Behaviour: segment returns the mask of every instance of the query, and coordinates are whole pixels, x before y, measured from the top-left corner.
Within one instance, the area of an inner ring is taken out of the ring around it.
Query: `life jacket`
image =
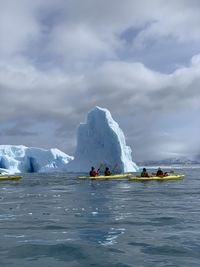
[[[158,170],[156,174],[156,176],[163,176],[164,175],[162,170]]]
[[[141,175],[141,177],[149,177],[148,173],[146,172],[142,172]]]
[[[94,177],[98,175],[98,171],[94,169],[95,170],[91,170],[90,172],[90,176],[93,177]]]
[[[104,175],[107,176],[111,175],[111,172],[109,170],[105,170]]]

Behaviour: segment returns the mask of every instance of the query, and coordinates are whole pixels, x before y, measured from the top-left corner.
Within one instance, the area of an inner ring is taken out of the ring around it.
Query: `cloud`
[[[200,69],[199,56],[193,57],[189,66],[178,69],[173,74],[164,74],[150,70],[141,63],[129,63],[118,61],[110,61],[105,63],[92,71],[84,73],[86,75],[67,75],[61,71],[41,71],[31,67],[29,68],[14,69],[11,67],[1,72],[0,81],[1,86],[0,90],[2,98],[2,105],[0,106],[1,122],[29,119],[36,122],[47,123],[54,122],[56,128],[61,132],[69,127],[69,133],[73,131],[80,122],[84,120],[87,112],[96,105],[98,105],[109,108],[115,117],[125,117],[130,115],[139,116],[141,120],[138,127],[142,132],[148,126],[148,136],[155,131],[148,125],[163,114],[172,114],[178,110],[186,110],[198,105],[200,96],[199,89],[199,73]],[[134,121],[131,121],[131,127],[134,127]],[[56,126],[60,123],[60,127]]]
[[[31,126],[30,123],[25,122],[22,122],[18,123],[14,123],[16,124],[10,127],[9,125],[6,129],[3,129],[0,133],[1,136],[7,136],[11,137],[20,136],[33,136],[37,135],[37,133],[33,131],[29,130],[30,126]]]
[[[141,158],[147,148],[156,155],[156,150],[164,150],[169,152],[174,149],[180,152],[185,150],[186,142],[194,147],[186,135],[182,141],[175,139],[178,129],[173,132],[175,126],[170,126],[168,138],[164,135],[162,129],[154,132],[158,120],[168,115],[172,120],[177,111],[184,115],[185,109],[190,115],[198,111],[200,95],[199,89],[200,77],[199,43],[200,39],[199,18],[200,3],[194,0],[190,1],[177,0],[169,3],[163,0],[147,1],[137,1],[127,0],[123,3],[118,0],[104,1],[91,0],[81,1],[49,0],[48,2],[41,0],[30,1],[22,0],[17,4],[10,0],[1,0],[0,7],[0,95],[1,100],[0,111],[0,129],[2,133],[1,141],[11,140],[6,137],[6,133],[18,134],[17,141],[23,143],[23,135],[27,133],[37,133],[33,142],[47,146],[60,141],[62,147],[76,143],[73,135],[78,124],[85,119],[86,113],[96,105],[108,108],[116,119],[123,125],[132,148],[137,141],[136,147],[141,150]],[[29,121],[36,126],[30,132],[22,130],[24,126],[24,121]],[[45,140],[45,127],[53,132]],[[9,123],[17,123],[17,127],[10,128]],[[145,148],[141,149],[142,141],[146,139]],[[182,129],[181,123],[177,122],[178,128]],[[199,127],[195,124],[195,128],[198,133]],[[143,133],[148,126],[148,133]],[[26,143],[30,142],[27,136]]]
[[[84,1],[67,1],[61,0],[57,1],[49,0],[47,3],[41,0],[31,1],[27,1],[23,0],[16,4],[9,0],[8,1],[2,0],[0,12],[0,34],[1,38],[0,51],[1,58],[12,60],[20,56],[24,58],[37,66],[46,64],[47,67],[58,65],[67,68],[73,64],[75,69],[82,70],[86,67],[92,67],[103,60],[114,59],[121,57],[129,49],[132,57],[138,50],[148,48],[150,44],[159,42],[163,38],[169,38],[180,43],[190,43],[199,42],[200,37],[199,20],[199,12],[200,4],[195,0],[189,2],[177,0],[169,3],[163,0],[148,1],[144,0],[139,2],[135,1],[127,0],[123,3],[118,0],[111,0],[108,5],[107,1],[88,0]],[[133,29],[132,34],[129,30],[128,38],[132,41],[132,46],[127,46],[126,40],[121,37],[129,29]]]
[[[7,66],[7,69],[1,65],[0,84],[0,89],[2,98],[1,113],[1,118],[7,119],[12,117],[15,111],[15,116],[25,116],[29,115],[39,119],[50,117],[57,119],[59,116],[63,117],[73,113],[75,109],[81,109],[85,106],[85,111],[91,106],[102,104],[114,110],[118,110],[120,105],[126,113],[134,108],[135,112],[144,113],[148,111],[155,112],[159,110],[165,111],[169,109],[174,110],[185,105],[193,105],[200,98],[199,88],[200,76],[199,78],[200,64],[197,56],[193,57],[189,67],[183,67],[170,74],[163,74],[149,69],[140,63],[129,63],[121,61],[108,61],[94,70],[81,75],[77,74],[66,74],[62,71],[57,70],[43,71],[38,70],[32,67],[17,69]]]
[[[10,57],[17,56],[18,53],[22,53],[28,44],[31,39],[36,37],[40,31],[38,23],[34,16],[35,5],[32,4],[31,1],[25,1],[23,0],[18,3],[9,0],[7,1],[2,0],[0,4],[0,35],[1,39],[0,46],[0,53],[1,59],[5,59]]]

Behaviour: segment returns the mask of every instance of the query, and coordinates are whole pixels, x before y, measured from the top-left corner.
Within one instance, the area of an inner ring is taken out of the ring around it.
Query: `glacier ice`
[[[131,154],[132,152],[130,147],[126,145],[125,137],[117,122],[113,120],[110,112],[106,109],[98,107],[96,107],[88,113],[87,119],[87,123],[81,123],[78,129],[77,136],[77,148],[76,148],[74,160],[70,161],[66,167],[68,171],[88,172],[91,166],[97,166],[101,165],[110,167],[111,171],[114,166],[115,168],[115,172],[134,172],[138,170],[137,166],[132,160]]]
[[[86,123],[80,123],[77,134],[77,147],[75,153],[75,157],[72,157],[57,149],[45,149],[28,147],[21,145],[0,145],[0,173],[7,173],[44,172],[59,171],[88,172],[91,166],[97,166],[110,167],[111,171],[119,173],[124,172],[133,172],[138,170],[137,165],[132,160],[131,154],[132,152],[130,147],[126,145],[124,134],[117,123],[113,119],[110,112],[106,109],[96,107],[88,113],[87,119]]]
[[[63,152],[57,149],[49,149],[49,150],[38,148],[28,147],[21,145],[16,146],[12,145],[0,145],[0,172],[3,173],[37,172],[41,172],[60,171],[64,170],[67,163],[73,159],[73,157],[69,156]]]

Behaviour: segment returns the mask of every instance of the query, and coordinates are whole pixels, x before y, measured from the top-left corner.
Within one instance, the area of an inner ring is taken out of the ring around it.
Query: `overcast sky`
[[[200,107],[200,0],[175,0],[171,1],[161,0],[48,0],[0,0],[0,144],[21,144],[29,146],[48,148],[56,147],[70,155],[74,154],[76,143],[76,131],[80,122],[84,122],[88,111],[97,105],[109,109],[114,119],[118,122],[126,137],[127,143],[132,148],[134,162],[149,159],[156,159],[188,155],[193,156],[200,151],[200,125],[199,121]]]

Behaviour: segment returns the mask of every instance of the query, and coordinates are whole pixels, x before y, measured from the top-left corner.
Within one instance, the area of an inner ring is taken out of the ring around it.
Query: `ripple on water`
[[[200,220],[199,205],[199,181],[197,177],[200,169],[184,169],[180,171],[186,174],[184,181],[156,183],[136,183],[125,180],[115,181],[83,181],[76,179],[77,174],[25,174],[23,179],[18,183],[6,183],[1,187],[0,208],[0,227],[1,235],[0,266],[41,267],[46,266],[50,267],[57,265],[61,267],[105,266],[118,267],[142,266],[149,267],[178,266],[184,267],[193,266],[200,266],[200,243],[199,224]]]

